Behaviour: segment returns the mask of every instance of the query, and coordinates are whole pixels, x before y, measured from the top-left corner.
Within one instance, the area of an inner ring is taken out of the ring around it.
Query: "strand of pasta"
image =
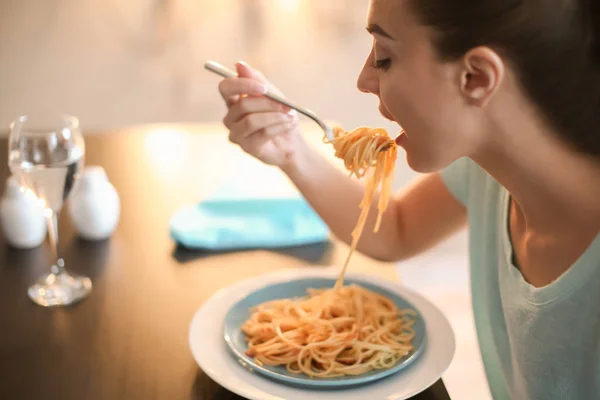
[[[357,223],[351,235],[352,239],[349,253],[342,267],[342,271],[336,284],[338,288],[343,286],[343,281],[347,267],[364,229],[373,198],[377,188],[381,185],[377,217],[374,228],[374,233],[379,230],[383,214],[388,206],[397,154],[397,149],[394,141],[383,128],[377,128],[359,127],[350,132],[346,132],[337,126],[334,130],[334,139],[330,141],[324,136],[323,141],[332,144],[335,150],[335,156],[343,160],[345,168],[358,178],[366,177],[365,191],[364,196],[359,206],[361,210]]]

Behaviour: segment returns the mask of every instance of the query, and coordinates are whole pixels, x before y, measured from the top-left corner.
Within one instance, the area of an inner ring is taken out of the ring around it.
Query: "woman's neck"
[[[514,103],[497,114],[496,122],[491,123],[493,136],[472,158],[476,162],[507,189],[519,210],[523,215],[528,229],[545,233],[585,230],[600,230],[600,160],[577,152],[566,145],[553,134],[529,112]]]

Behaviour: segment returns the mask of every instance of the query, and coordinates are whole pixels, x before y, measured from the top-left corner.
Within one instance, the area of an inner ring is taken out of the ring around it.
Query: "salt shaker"
[[[32,192],[22,190],[16,178],[13,175],[6,180],[6,187],[2,198],[0,202],[0,223],[2,227],[3,235],[7,243],[13,247],[23,249],[33,248],[37,247],[43,243],[45,239],[47,231],[46,219],[44,213],[44,209],[37,198]]]
[[[120,216],[120,200],[117,192],[115,188],[110,182],[103,168],[99,166],[88,166],[84,170],[70,197],[68,206],[69,214],[77,232],[82,238],[90,240],[104,240],[111,236],[117,226]]]

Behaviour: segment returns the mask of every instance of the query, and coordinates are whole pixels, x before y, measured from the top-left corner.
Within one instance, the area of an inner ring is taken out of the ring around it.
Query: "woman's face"
[[[406,4],[406,0],[371,0],[367,22],[367,30],[373,35],[373,45],[358,79],[358,86],[361,91],[375,94],[380,100],[379,110],[385,117],[398,123],[406,131],[397,143],[404,148],[409,166],[417,172],[430,172],[440,170],[458,158],[470,155],[478,144],[480,127],[474,110],[461,92],[461,67],[458,62],[441,62],[435,58],[431,29],[419,24]]]

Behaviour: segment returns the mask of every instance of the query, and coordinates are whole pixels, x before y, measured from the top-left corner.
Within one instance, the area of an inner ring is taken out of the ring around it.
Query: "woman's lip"
[[[406,132],[402,130],[396,137],[395,139],[395,143],[400,146],[406,142],[407,138]]]

